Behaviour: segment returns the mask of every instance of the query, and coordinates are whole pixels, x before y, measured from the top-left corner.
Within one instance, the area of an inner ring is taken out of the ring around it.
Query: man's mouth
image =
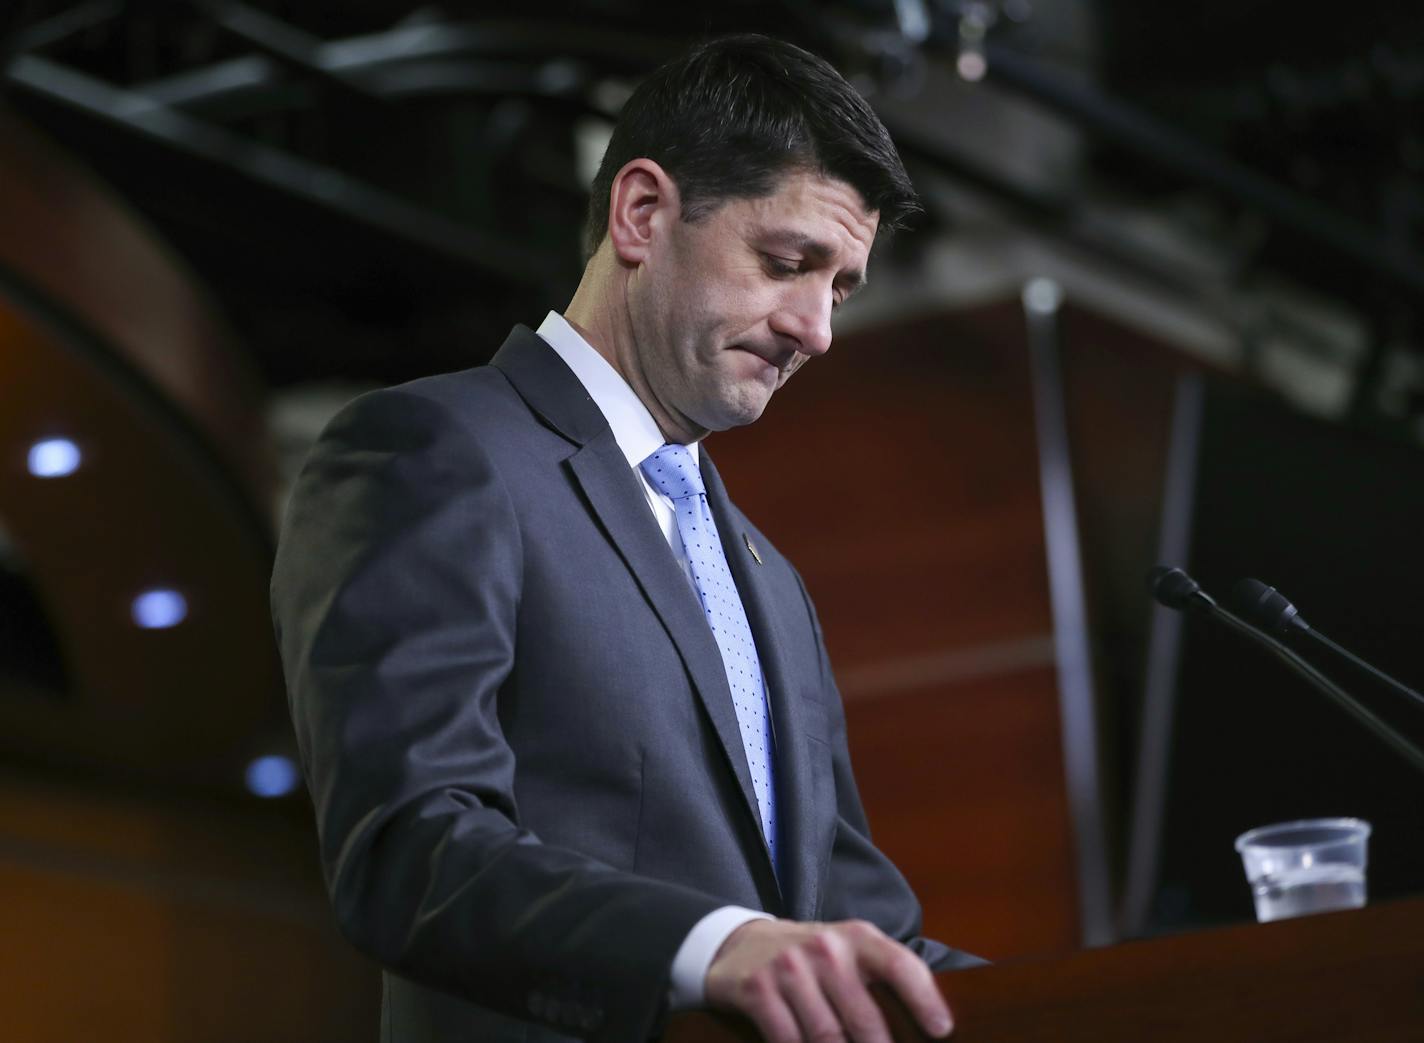
[[[738,344],[733,348],[752,354],[777,371],[778,375],[786,373],[791,365],[795,352],[779,351],[775,349],[766,349],[754,345]]]

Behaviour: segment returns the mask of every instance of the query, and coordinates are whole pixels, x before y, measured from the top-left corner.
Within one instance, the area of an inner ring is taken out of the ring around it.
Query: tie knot
[[[704,493],[702,477],[689,449],[683,444],[665,444],[641,462],[640,468],[654,488],[675,501]]]

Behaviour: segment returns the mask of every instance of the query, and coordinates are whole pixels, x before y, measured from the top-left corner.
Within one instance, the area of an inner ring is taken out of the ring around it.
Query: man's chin
[[[709,430],[718,431],[743,426],[754,422],[762,416],[770,400],[773,390],[757,383],[751,386],[738,387],[727,398],[714,404],[713,408],[708,410],[710,422],[703,425]]]

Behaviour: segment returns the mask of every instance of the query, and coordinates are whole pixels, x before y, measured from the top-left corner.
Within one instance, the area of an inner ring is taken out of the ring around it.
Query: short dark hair
[[[784,175],[802,170],[841,180],[858,190],[868,210],[878,212],[882,231],[894,230],[920,209],[913,187],[888,132],[869,105],[828,62],[790,43],[759,35],[749,34],[710,39],[659,67],[640,83],[623,108],[593,183],[584,236],[585,260],[593,255],[607,232],[611,181],[628,161],[644,156],[660,164],[679,187],[683,220],[698,221],[730,199],[763,197],[776,191]]]

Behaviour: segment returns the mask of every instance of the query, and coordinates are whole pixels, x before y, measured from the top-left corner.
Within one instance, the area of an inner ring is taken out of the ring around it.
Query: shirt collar
[[[650,412],[626,381],[601,354],[596,351],[561,314],[551,310],[538,329],[538,333],[569,367],[607,420],[617,443],[632,467],[636,468],[666,441]],[[693,442],[688,447],[695,463],[699,461],[698,444]]]

